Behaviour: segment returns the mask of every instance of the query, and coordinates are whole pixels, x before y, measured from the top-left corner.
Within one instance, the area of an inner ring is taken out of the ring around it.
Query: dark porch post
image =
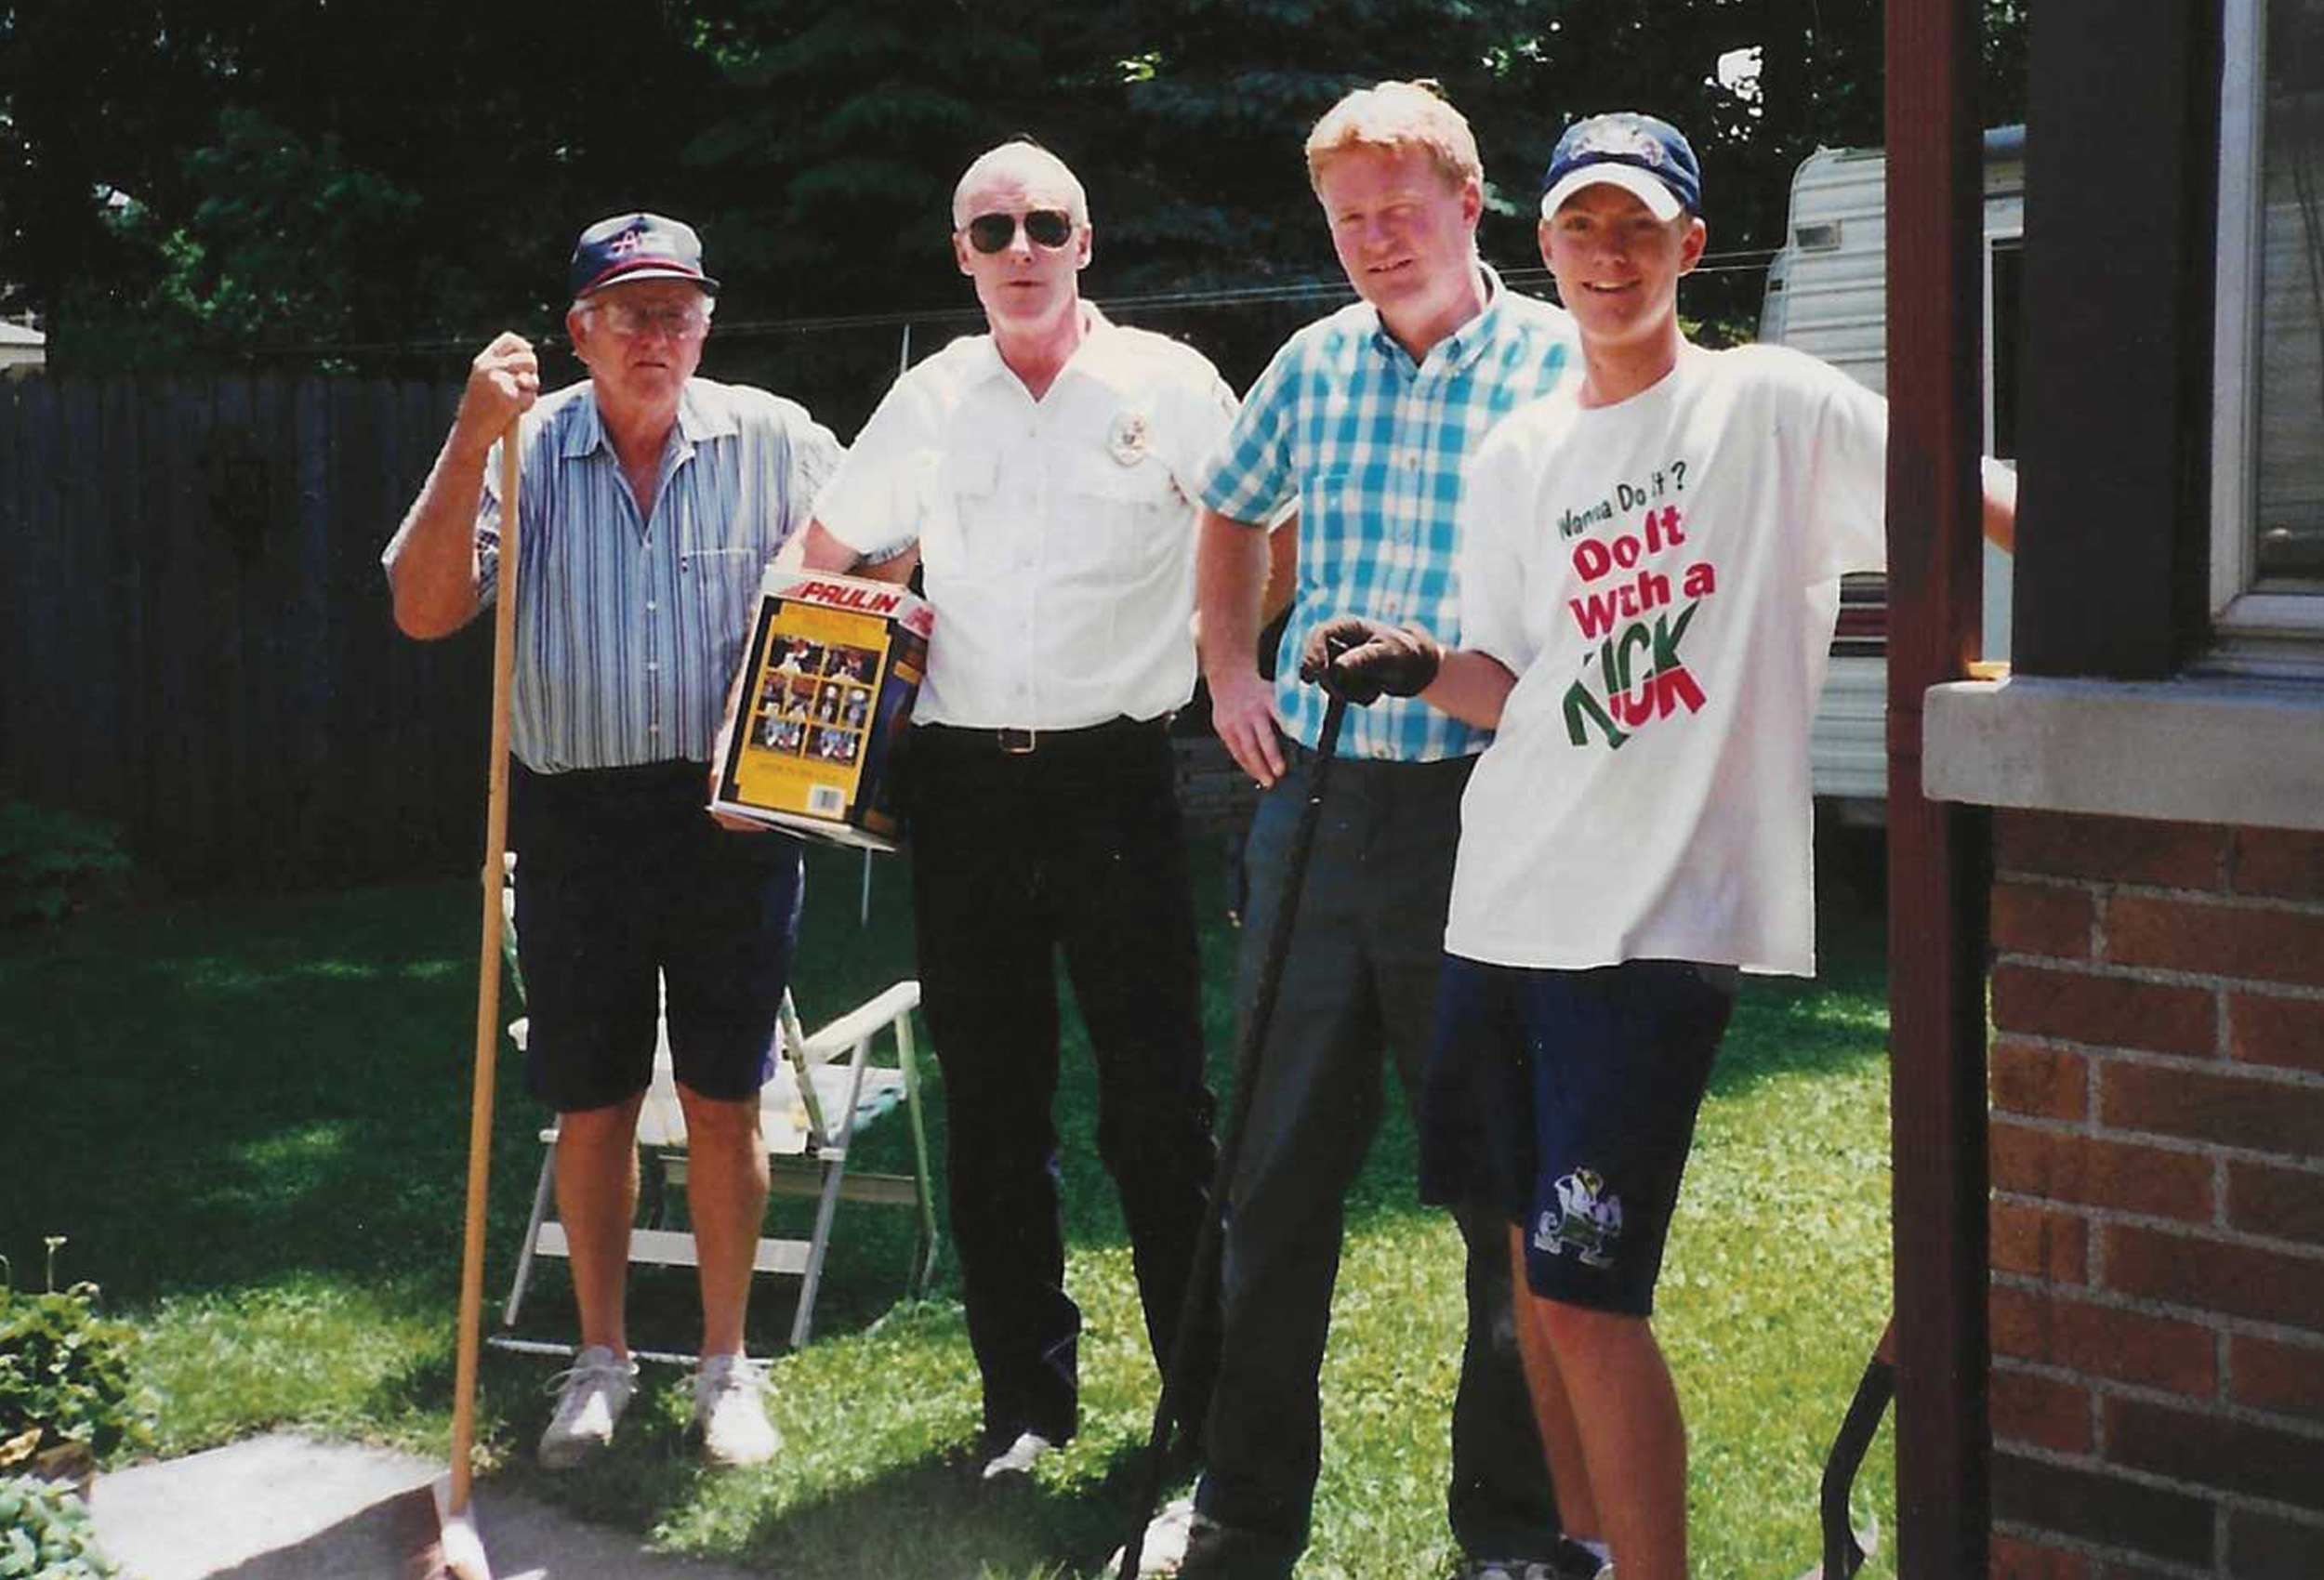
[[[1989,1480],[1987,1157],[1984,969],[1985,830],[1979,813],[1927,802],[1921,791],[1922,695],[1932,684],[1962,678],[1980,643],[1979,570],[1981,137],[1973,110],[1978,8],[1973,0],[1888,0],[1886,25],[1889,636],[1889,910],[1900,1580],[1982,1580],[1988,1569]]]

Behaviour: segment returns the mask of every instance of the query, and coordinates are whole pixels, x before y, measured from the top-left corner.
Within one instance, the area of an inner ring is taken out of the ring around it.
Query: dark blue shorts
[[[1650,1315],[1667,1235],[1710,1066],[1736,998],[1736,974],[1730,968],[1650,959],[1577,972],[1498,967],[1447,955],[1442,981],[1436,1036],[1423,1073],[1419,1102],[1422,1195],[1438,1203],[1481,1198],[1499,1203],[1525,1233],[1527,1282],[1534,1294],[1570,1305],[1639,1316]]]
[[[747,1100],[772,1074],[775,1027],[794,954],[802,893],[800,844],[785,835],[726,832],[706,811],[706,766],[677,762],[546,775],[518,768],[512,823],[518,851],[516,916],[525,1008],[530,1020],[526,1053],[528,1089],[561,1113],[609,1106],[646,1089],[657,1044],[658,974],[667,979],[667,1017],[677,1079],[713,1100]]]

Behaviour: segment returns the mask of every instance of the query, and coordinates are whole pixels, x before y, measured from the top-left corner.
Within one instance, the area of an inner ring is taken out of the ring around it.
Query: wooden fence
[[[468,871],[481,845],[490,660],[488,621],[442,642],[415,643],[394,630],[378,555],[432,463],[458,398],[459,385],[275,377],[38,378],[0,383],[0,796],[98,816],[125,828],[139,866],[181,888],[284,887]],[[1232,837],[1248,818],[1252,791],[1196,716],[1181,720],[1179,791],[1194,825]]]
[[[479,848],[489,681],[489,636],[482,623],[445,643],[416,644],[394,630],[377,556],[431,463],[457,399],[458,386],[267,377],[132,378],[0,382],[0,795],[89,813],[125,825],[139,863],[186,886],[283,885],[460,870]]]

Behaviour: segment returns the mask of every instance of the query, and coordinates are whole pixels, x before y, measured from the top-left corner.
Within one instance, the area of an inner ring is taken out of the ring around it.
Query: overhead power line
[[[1091,298],[1108,315],[1120,316],[1154,310],[1206,310],[1283,303],[1342,304],[1355,299],[1355,291],[1343,280],[1312,280]],[[901,327],[905,324],[980,323],[984,315],[979,308],[970,306],[930,311],[888,310],[853,314],[771,320],[721,321],[717,331],[723,337],[761,336],[872,327]],[[1765,270],[1777,249],[1754,249],[1705,255],[1695,273],[1718,273]],[[1501,270],[1503,283],[1534,295],[1552,283],[1546,267]]]
[[[1354,300],[1356,292],[1343,280],[1314,279],[1090,298],[1104,311],[1118,318],[1156,311],[1201,311],[1283,304],[1309,303],[1323,309]],[[982,324],[983,310],[972,304],[951,308],[898,309],[772,319],[736,319],[721,316],[714,325],[720,340],[769,338],[865,329]],[[471,352],[480,342],[467,339],[271,345],[254,349],[254,354],[271,356],[449,356]],[[1763,270],[1776,255],[1776,248],[1706,254],[1694,272],[1714,274]],[[1504,283],[1531,295],[1546,295],[1552,279],[1547,268],[1535,267],[1501,270]],[[535,345],[559,348],[567,343],[561,333],[536,336]]]

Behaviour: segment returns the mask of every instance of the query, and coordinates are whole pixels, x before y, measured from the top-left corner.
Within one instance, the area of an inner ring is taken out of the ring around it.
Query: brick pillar
[[[1998,813],[1992,908],[1992,1400],[1996,1575],[2012,1580],[2156,1580],[2175,1575],[2258,1580],[2324,1580],[2324,836],[2042,813]]]

